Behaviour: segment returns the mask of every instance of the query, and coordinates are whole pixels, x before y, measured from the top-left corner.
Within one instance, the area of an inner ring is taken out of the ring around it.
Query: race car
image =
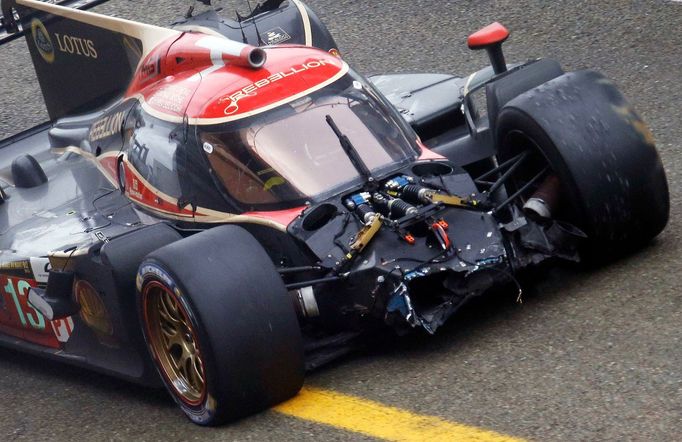
[[[610,80],[593,71],[564,72],[558,62],[544,58],[508,66],[501,48],[509,30],[496,22],[468,36],[468,48],[487,51],[491,65],[464,78],[446,74],[392,74],[364,77],[347,64],[329,30],[301,0],[267,0],[234,21],[209,8],[199,14],[192,8],[168,29],[85,11],[106,0],[2,0],[0,44],[25,35],[50,120],[0,142],[0,232],[0,344],[147,385],[163,385],[188,418],[200,425],[218,425],[253,413],[297,395],[305,374],[382,333],[435,332],[466,303],[496,287],[508,287],[514,296],[521,291],[516,275],[553,259],[600,264],[644,245],[664,229],[668,219],[669,199],[666,177],[650,131]]]

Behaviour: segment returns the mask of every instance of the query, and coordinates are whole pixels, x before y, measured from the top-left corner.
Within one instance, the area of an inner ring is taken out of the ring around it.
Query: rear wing
[[[179,31],[94,13],[84,10],[105,2],[107,0],[68,0],[51,2],[31,0],[1,0],[3,19],[3,43],[20,35],[25,37],[50,119],[54,120],[64,116],[88,112],[103,106],[122,96],[129,84],[141,60],[153,49],[162,42],[180,35]]]
[[[174,28],[161,27],[86,11],[109,0],[0,0],[2,15],[0,27],[0,45],[25,35],[25,37],[50,119],[55,120],[65,116],[87,113],[104,107],[123,96],[140,64],[152,50],[181,36],[183,32],[197,32],[223,36],[231,40],[253,45],[298,44],[310,45],[338,54],[336,43],[327,29],[311,9],[300,0],[266,0],[258,4],[247,17],[238,16],[237,21],[221,18],[214,9],[192,16],[192,7],[185,16],[174,23]],[[158,74],[160,59],[150,61],[144,69],[150,79]],[[198,0],[209,5],[210,0]]]
[[[20,17],[15,8],[14,1],[2,0],[0,15],[0,45],[4,44],[19,38],[25,35],[27,31],[30,31],[30,22],[33,16],[29,15],[24,17]],[[77,9],[86,10],[109,1],[110,0],[52,0],[44,2]]]

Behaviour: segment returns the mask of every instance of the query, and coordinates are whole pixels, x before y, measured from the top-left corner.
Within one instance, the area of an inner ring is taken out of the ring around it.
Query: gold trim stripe
[[[119,156],[120,152],[113,151],[104,153],[97,157],[93,154],[75,146],[69,146],[62,148],[53,148],[49,150],[56,155],[62,155],[66,153],[71,153],[79,155],[94,163],[97,168],[111,184],[118,188],[118,184],[115,177],[112,177],[109,172],[98,160],[98,158],[105,158]]]
[[[304,27],[305,41],[305,46],[312,46],[312,33],[311,24],[310,20],[309,15],[304,5],[298,0],[292,0],[294,4],[298,9],[301,15]]]
[[[269,219],[256,216],[235,214],[213,210],[208,208],[198,207],[194,216],[175,213],[159,208],[130,197],[126,189],[127,196],[132,203],[139,205],[163,218],[185,221],[195,221],[209,224],[224,223],[245,223],[261,225],[285,232],[287,226],[275,221]],[[95,155],[80,148],[75,146],[70,146],[62,148],[55,148],[51,149],[52,153],[59,155],[67,152],[77,154],[93,162],[101,173],[118,189],[118,184],[115,177],[111,177],[106,169],[100,164]],[[139,181],[156,196],[165,202],[177,206],[177,199],[158,190],[142,177],[136,169],[129,163],[125,154],[123,160],[128,168]],[[115,151],[103,153],[100,157],[117,156],[122,152]]]

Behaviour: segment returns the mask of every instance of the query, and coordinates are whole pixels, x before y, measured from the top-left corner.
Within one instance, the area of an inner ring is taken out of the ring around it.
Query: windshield
[[[326,122],[326,116],[330,115],[342,133],[347,136],[370,171],[380,173],[382,169],[393,168],[415,156],[414,140],[410,141],[400,117],[390,109],[362,79],[351,72],[340,80],[318,91],[263,113],[241,120],[213,127],[199,127],[199,137],[213,172],[230,195],[240,203],[249,205],[272,204],[310,200],[359,182],[361,177],[341,145],[338,137]]]

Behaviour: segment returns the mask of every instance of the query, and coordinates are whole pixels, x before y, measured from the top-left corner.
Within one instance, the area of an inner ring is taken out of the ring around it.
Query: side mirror
[[[509,32],[504,26],[497,22],[495,22],[470,35],[467,40],[468,47],[473,50],[486,49],[495,74],[503,73],[507,70],[504,56],[502,50],[502,44],[509,36]]]

